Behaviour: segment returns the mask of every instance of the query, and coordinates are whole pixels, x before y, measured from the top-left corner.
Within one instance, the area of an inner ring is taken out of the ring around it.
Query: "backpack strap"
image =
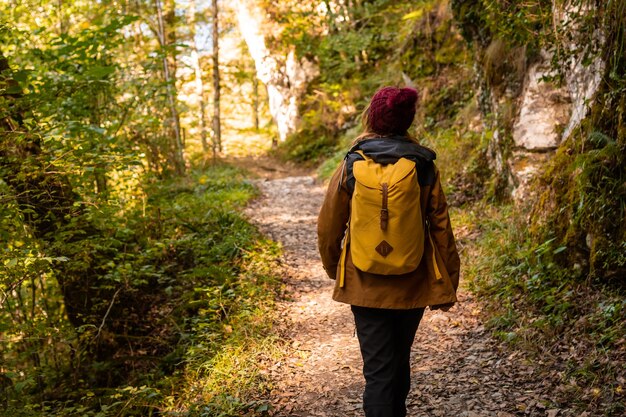
[[[358,160],[372,159],[384,165],[386,164],[395,163],[402,157],[415,162],[420,186],[432,186],[435,179],[434,162],[436,155],[433,151],[425,147],[412,142],[405,138],[395,137],[388,138],[372,138],[359,141],[350,148],[344,158],[341,186],[345,178],[347,192],[351,196],[354,186],[354,178],[352,174],[352,164]]]
[[[340,288],[343,288],[345,284],[345,274],[347,258],[347,253],[350,241],[350,217],[346,225],[346,231],[344,237],[342,241],[342,249],[340,257],[339,284]],[[353,152],[358,154],[365,160],[372,160],[372,158],[368,157],[362,150],[358,149]],[[344,161],[344,170],[347,164],[347,157]]]
[[[338,190],[340,190],[343,184],[344,175],[346,178],[346,186],[348,190],[348,194],[351,195],[353,190],[353,185],[354,179],[352,176],[352,182],[350,179],[352,172],[352,165],[354,161],[350,162],[349,160],[351,153],[356,154],[365,160],[371,159],[370,157],[366,156],[364,152],[359,149],[355,150],[354,151],[354,147],[349,150],[343,160],[342,173],[338,185]]]
[[[345,284],[345,274],[347,258],[347,253],[350,241],[350,217],[346,225],[346,231],[344,237],[342,241],[342,249],[340,259],[339,284],[340,288],[343,288]],[[365,161],[372,160],[372,158],[368,157],[362,150],[358,149],[353,152],[362,157]],[[347,163],[347,158],[344,162],[344,170]]]
[[[345,274],[347,258],[347,253],[350,240],[350,219],[348,219],[346,231],[344,237],[342,241],[342,249],[339,262],[340,262],[339,280],[339,284],[340,288],[343,288],[345,284]]]
[[[355,153],[356,153],[363,157],[365,161],[372,160],[372,158],[371,158],[365,154],[362,150],[358,149],[360,150],[356,150]]]

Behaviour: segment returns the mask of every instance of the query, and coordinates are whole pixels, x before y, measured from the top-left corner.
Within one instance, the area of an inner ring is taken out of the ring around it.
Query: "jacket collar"
[[[361,150],[368,156],[372,158],[375,162],[383,164],[393,163],[402,157],[416,161],[420,160],[426,162],[430,162],[436,159],[436,153],[430,149],[414,142],[405,137],[399,136],[392,137],[365,139],[357,143],[350,149],[349,153]]]

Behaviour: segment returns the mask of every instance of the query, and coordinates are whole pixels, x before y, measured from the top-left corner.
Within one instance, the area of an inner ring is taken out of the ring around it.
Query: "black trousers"
[[[371,308],[352,306],[360,348],[364,363],[363,372],[366,382],[363,398],[363,405],[366,417],[405,417],[407,412],[406,407],[406,401],[410,388],[410,350],[420,321],[424,312],[423,308],[407,310],[396,310]]]

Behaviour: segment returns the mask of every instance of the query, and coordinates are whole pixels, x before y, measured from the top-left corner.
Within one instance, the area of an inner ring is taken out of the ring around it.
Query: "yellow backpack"
[[[353,163],[353,174],[355,179],[348,233],[345,240],[343,258],[345,258],[345,250],[349,243],[353,265],[361,271],[384,275],[398,275],[413,271],[418,267],[424,251],[425,235],[420,203],[420,189],[417,178],[415,162],[401,157],[396,163],[384,165],[377,163],[361,151],[356,151],[365,159]]]

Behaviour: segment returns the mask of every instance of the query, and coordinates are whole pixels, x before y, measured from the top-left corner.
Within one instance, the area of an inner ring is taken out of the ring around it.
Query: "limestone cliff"
[[[511,195],[518,206],[528,208],[530,232],[537,239],[553,239],[556,244],[568,249],[560,258],[565,267],[577,266],[581,274],[587,272],[595,276],[617,276],[624,271],[626,261],[623,254],[626,225],[623,209],[626,199],[624,163],[624,94],[626,57],[614,52],[623,47],[625,37],[626,5],[622,2],[566,1],[536,1],[530,9],[524,2],[492,2],[493,7],[485,8],[482,0],[453,0],[452,6],[458,25],[475,52],[475,73],[485,128],[493,132],[487,155],[498,180],[500,195]]]

